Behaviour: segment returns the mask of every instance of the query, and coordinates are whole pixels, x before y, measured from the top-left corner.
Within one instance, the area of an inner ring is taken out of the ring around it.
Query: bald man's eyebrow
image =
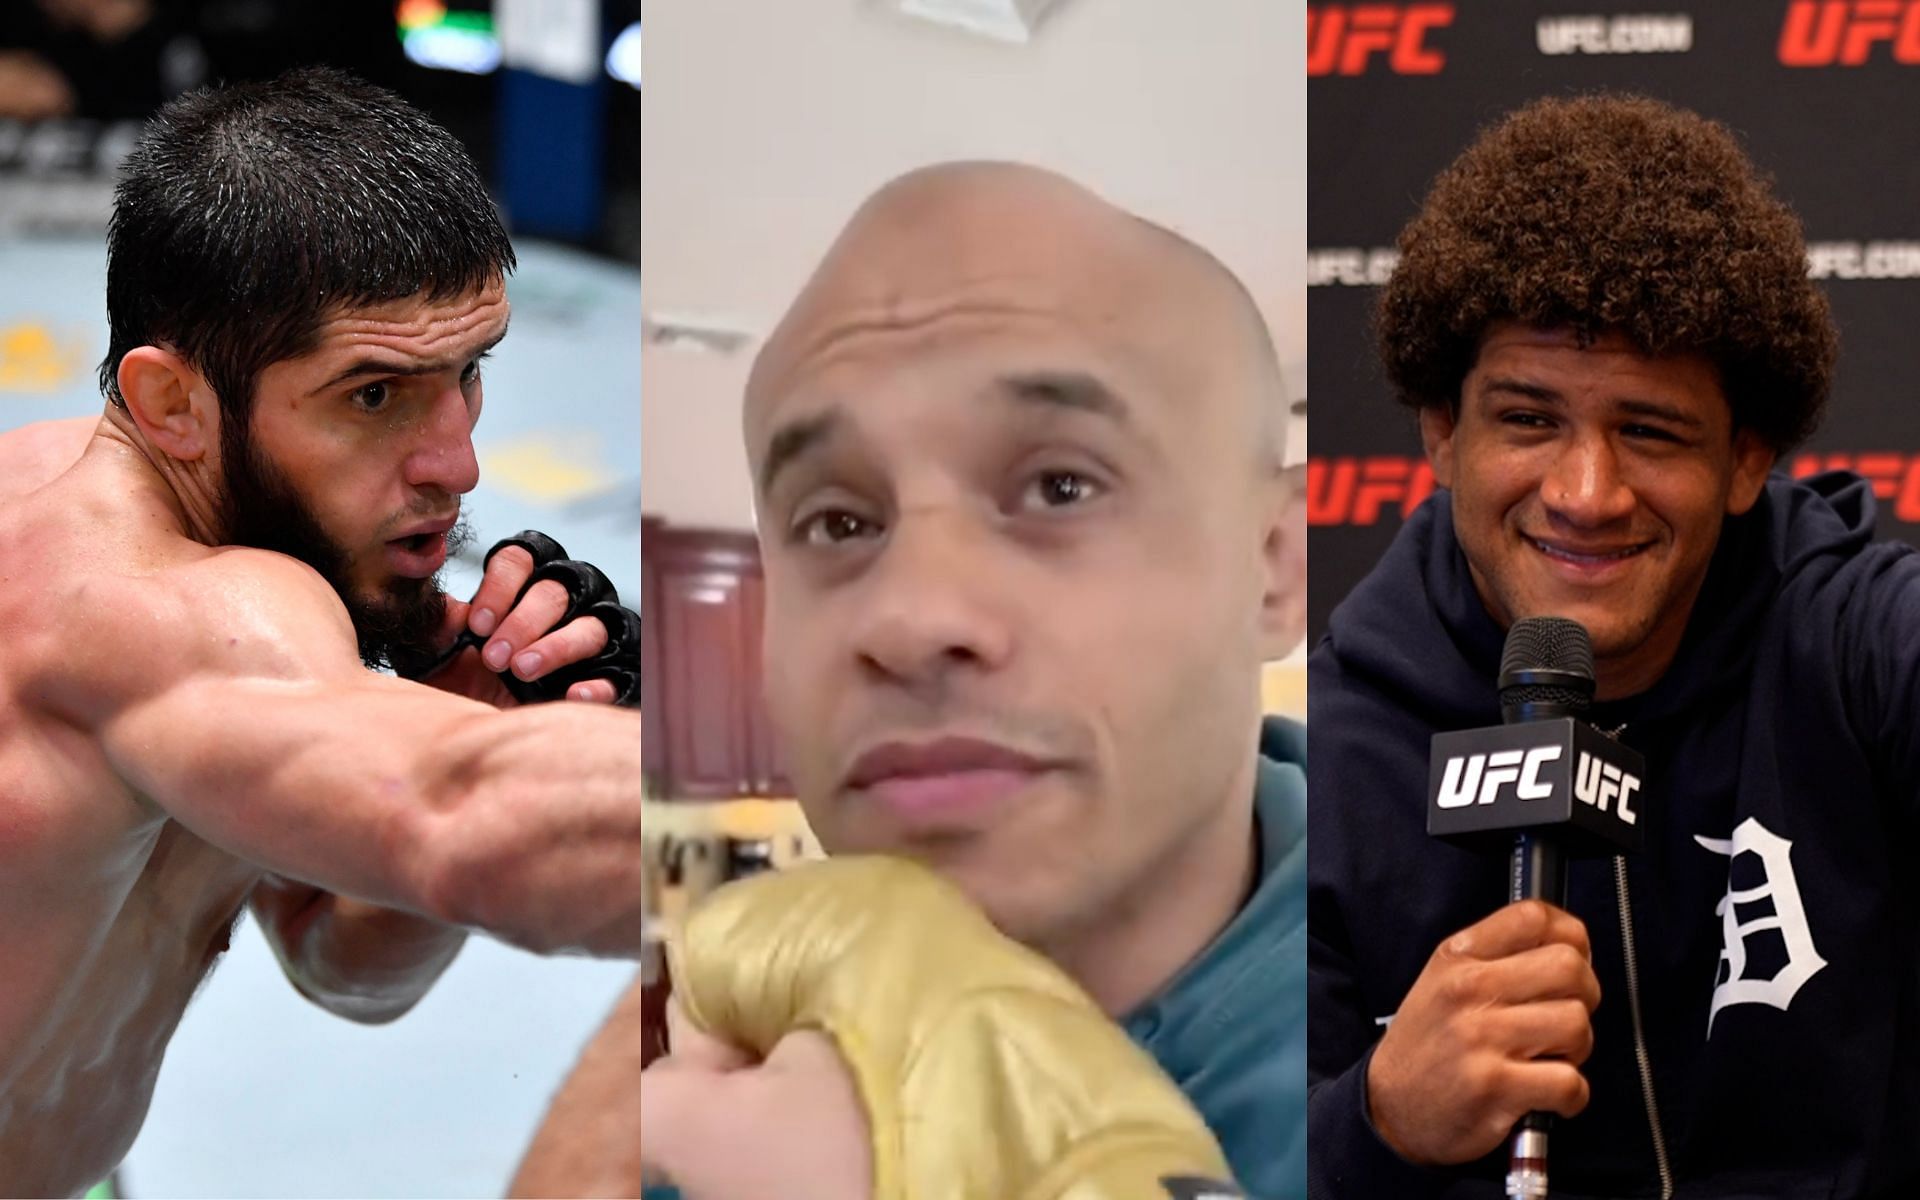
[[[774,431],[759,477],[759,488],[762,495],[769,495],[779,473],[798,459],[828,443],[844,424],[843,416],[837,408],[823,414],[789,423]]]
[[[1131,413],[1126,403],[1100,380],[1092,375],[1076,371],[1025,372],[1001,377],[997,382],[999,389],[1019,403],[1084,412],[1103,417],[1122,425],[1130,423]]]

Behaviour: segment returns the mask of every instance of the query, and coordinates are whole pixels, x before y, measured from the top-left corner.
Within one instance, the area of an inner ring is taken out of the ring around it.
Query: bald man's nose
[[[407,484],[419,488],[436,488],[458,495],[472,491],[479,481],[479,469],[472,439],[473,413],[460,389],[454,386],[438,396],[405,462],[404,473]]]
[[[983,536],[965,529],[957,519],[932,517],[899,519],[867,580],[853,624],[854,650],[872,671],[890,681],[912,687],[940,683],[956,670],[991,670],[1004,662],[1012,646],[1012,625],[995,602],[994,575]]]
[[[1577,527],[1597,527],[1630,516],[1636,504],[1635,495],[1624,479],[1615,446],[1608,435],[1600,432],[1579,434],[1568,440],[1555,457],[1542,484],[1542,497],[1553,516]]]

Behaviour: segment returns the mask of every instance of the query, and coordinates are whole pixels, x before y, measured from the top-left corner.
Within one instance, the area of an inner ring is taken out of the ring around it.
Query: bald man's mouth
[[[949,737],[921,742],[892,741],[880,744],[860,755],[843,780],[844,791],[869,798],[908,828],[951,827],[958,824],[976,824],[987,819],[1040,778],[1067,765],[996,743],[967,737]]]

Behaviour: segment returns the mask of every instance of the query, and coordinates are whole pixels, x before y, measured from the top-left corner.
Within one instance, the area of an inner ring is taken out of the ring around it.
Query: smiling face
[[[1455,531],[1486,609],[1505,627],[1520,618],[1552,615],[1578,620],[1593,637],[1601,698],[1631,695],[1651,685],[1673,660],[1726,518],[1750,509],[1775,456],[1753,433],[1733,430],[1731,409],[1710,361],[1696,355],[1647,358],[1617,333],[1599,337],[1583,348],[1569,331],[1544,331],[1509,322],[1491,327],[1462,386],[1458,414],[1432,407],[1421,413],[1422,432],[1438,483],[1451,490]]]
[[[259,376],[248,428],[225,431],[222,464],[229,520],[228,541],[290,553],[318,569],[343,597],[361,637],[363,657],[404,667],[429,654],[443,606],[436,575],[467,532],[458,521],[460,497],[476,485],[479,472],[471,435],[482,408],[480,360],[505,334],[509,310],[501,281],[476,291],[438,301],[415,297],[338,312],[322,323],[310,353],[269,365]]]
[[[1244,840],[1257,724],[1259,663],[1283,622],[1274,616],[1297,585],[1278,579],[1278,481],[1258,446],[1260,389],[1244,321],[1216,278],[1156,240],[1164,236],[1056,180],[999,176],[981,185],[951,177],[885,192],[846,233],[756,365],[745,414],[767,580],[767,693],[809,821],[829,851],[909,853],[951,876],[1013,936],[1041,944],[1141,902],[1153,873],[1232,826]]]

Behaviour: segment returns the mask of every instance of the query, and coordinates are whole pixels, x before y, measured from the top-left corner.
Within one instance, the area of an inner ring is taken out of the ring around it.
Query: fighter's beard
[[[259,454],[250,437],[243,433],[223,446],[226,543],[284,553],[314,568],[338,594],[352,621],[362,662],[370,669],[389,668],[403,677],[415,677],[437,657],[447,601],[437,575],[424,579],[392,577],[378,595],[369,596],[356,589],[351,580],[352,555],[328,535],[315,515],[279,468]],[[463,517],[447,535],[449,559],[472,539]]]

